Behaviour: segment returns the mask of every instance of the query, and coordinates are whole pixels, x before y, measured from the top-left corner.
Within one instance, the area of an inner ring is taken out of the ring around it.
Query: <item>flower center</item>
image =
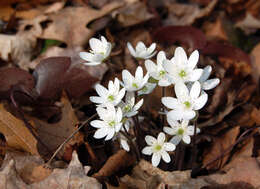
[[[186,108],[190,108],[191,107],[191,103],[189,101],[185,101],[184,104],[186,107]]]
[[[188,74],[183,70],[182,69],[179,73],[179,76],[183,78],[184,77]]]
[[[112,127],[116,126],[115,125],[115,121],[111,121],[110,123],[109,121],[109,126]]]
[[[154,146],[154,149],[156,152],[161,150],[162,148],[162,146],[158,144]]]
[[[133,87],[138,89],[138,85],[136,83],[132,83],[132,85]]]
[[[180,128],[179,128],[177,132],[178,135],[183,135],[184,131],[184,129]]]
[[[130,105],[126,105],[124,108],[125,113],[126,112],[129,112],[131,110],[131,106]]]
[[[115,99],[113,95],[109,95],[108,98],[109,101],[114,101]]]
[[[161,77],[165,75],[167,73],[163,70],[162,69],[159,73],[159,77],[160,75]]]

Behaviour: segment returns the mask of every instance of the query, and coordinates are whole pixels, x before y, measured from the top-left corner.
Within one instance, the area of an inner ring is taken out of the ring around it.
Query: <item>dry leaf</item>
[[[1,169],[0,174],[0,188],[3,189],[46,189],[46,187],[49,189],[65,188],[76,189],[80,188],[85,189],[89,188],[94,189],[101,189],[102,187],[100,183],[95,179],[87,176],[83,167],[79,160],[76,152],[74,152],[73,157],[69,165],[66,169],[54,169],[50,175],[47,178],[40,182],[28,185],[24,183],[17,173],[15,165],[15,161],[12,159]]]
[[[218,137],[213,140],[213,146],[208,150],[204,153],[203,165],[205,166],[206,165],[217,157],[219,156],[232,145],[234,144],[238,135],[240,131],[240,127],[236,126],[238,127],[235,127],[230,130],[223,135]],[[229,157],[229,156],[227,153],[224,157],[217,161],[216,161],[205,168],[210,169],[218,169],[224,166],[227,161]]]
[[[258,78],[260,74],[260,44],[259,44],[255,46],[251,53],[251,54],[253,57],[253,61],[257,74]]]
[[[34,121],[35,125],[36,132],[37,132],[39,137],[43,142],[51,151],[55,151],[59,146],[62,142],[64,142],[67,137],[75,130],[75,126],[78,122],[78,121],[73,109],[67,96],[66,96],[64,92],[63,95],[61,99],[62,112],[62,116],[61,120],[57,123],[55,123],[51,124],[44,121],[40,120],[35,117],[30,117],[29,119]],[[41,149],[40,152],[44,151],[44,149]],[[59,153],[62,154],[62,152]]]
[[[5,109],[3,104],[0,104],[0,132],[4,135],[7,142],[8,146],[28,152],[29,152],[34,155],[39,155],[37,148],[37,141],[30,131],[29,130],[25,125],[23,121],[17,118]]]
[[[249,13],[247,13],[245,18],[243,20],[236,23],[235,26],[241,28],[246,34],[250,34],[255,32],[256,30],[260,28],[260,20],[257,19]]]
[[[190,171],[180,171],[168,172],[152,166],[152,164],[144,160],[141,160],[138,165],[133,168],[131,175],[127,175],[121,178],[120,180],[122,183],[130,188],[155,189],[165,188],[167,184],[168,188],[188,189],[192,188],[193,189],[199,189],[204,186],[208,185],[204,180],[199,178],[193,180],[190,176]]]
[[[228,40],[228,38],[227,34],[223,25],[223,19],[218,17],[216,21],[212,23],[208,23],[206,22],[204,27],[205,33],[206,36],[210,38],[222,39],[223,40]]]
[[[69,45],[74,46],[80,46],[84,45],[87,41],[95,32],[86,27],[88,23],[94,20],[104,16],[107,14],[123,5],[121,2],[113,2],[100,9],[101,10],[96,10],[89,7],[67,7],[56,13],[47,15],[46,21],[50,22],[44,30],[43,29],[43,34],[39,36],[41,38],[58,40],[64,42]]]

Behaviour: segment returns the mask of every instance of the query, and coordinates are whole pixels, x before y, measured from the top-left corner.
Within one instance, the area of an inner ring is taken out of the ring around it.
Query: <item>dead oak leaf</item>
[[[36,139],[25,125],[23,121],[17,118],[5,109],[3,104],[0,104],[0,132],[4,135],[7,142],[8,146],[28,152],[34,155],[39,155],[37,148],[37,141]]]
[[[47,28],[43,30],[43,34],[39,37],[47,39],[53,39],[65,42],[69,45],[74,46],[78,46],[77,45],[81,46],[85,44],[90,37],[94,34],[94,31],[87,28],[87,24],[94,20],[104,16],[114,10],[122,6],[124,3],[117,2],[113,2],[100,9],[101,10],[96,10],[89,7],[68,7],[63,9],[57,13],[48,15],[46,21],[50,22],[47,27]]]
[[[238,135],[240,131],[240,127],[236,126],[238,127],[235,127],[230,130],[223,135],[217,138],[213,141],[213,145],[210,149],[205,152],[205,155],[203,161],[203,165],[205,166],[219,156],[232,145],[234,144]],[[227,154],[221,159],[212,163],[205,168],[210,169],[218,169],[222,167],[227,161],[229,157],[229,155]]]

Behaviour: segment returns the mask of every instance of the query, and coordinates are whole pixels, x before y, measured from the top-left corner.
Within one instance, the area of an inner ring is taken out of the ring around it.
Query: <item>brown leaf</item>
[[[105,164],[99,171],[99,172],[94,174],[93,176],[97,178],[102,177],[108,177],[114,174],[120,170],[121,170],[130,166],[134,164],[135,162],[135,158],[129,154],[129,153],[124,150],[119,150],[119,151],[108,159]]]
[[[250,34],[256,32],[256,30],[260,28],[260,20],[259,20],[253,16],[249,13],[247,13],[245,18],[242,20],[238,22],[237,22],[235,26],[242,29],[246,34]]]
[[[30,153],[35,155],[39,155],[37,148],[37,141],[30,131],[27,128],[22,120],[18,119],[5,109],[3,104],[0,104],[0,133],[1,133],[5,136],[8,146],[13,147],[13,148],[23,150]]]
[[[255,108],[254,108],[252,112],[251,113],[251,118],[254,120],[257,125],[259,125],[260,123],[260,110]]]
[[[89,7],[68,7],[63,9],[57,13],[48,15],[47,16],[45,21],[49,22],[48,26],[44,29],[42,35],[38,36],[45,39],[53,39],[61,41],[71,46],[84,45],[87,41],[95,32],[86,27],[88,23],[94,20],[104,16],[114,10],[122,6],[122,2],[113,2],[103,7],[101,10],[96,10]]]
[[[64,92],[63,95],[61,99],[62,112],[62,116],[60,121],[56,123],[51,124],[44,121],[40,120],[35,117],[30,117],[29,119],[34,121],[35,125],[36,132],[37,132],[39,137],[43,142],[51,151],[55,151],[62,142],[75,130],[75,126],[78,122],[78,121],[73,109],[67,96],[66,96]],[[44,152],[44,148],[43,150],[42,148],[40,152]],[[62,152],[59,153],[62,154]]]
[[[218,137],[213,140],[213,146],[208,150],[204,153],[203,166],[205,166],[206,165],[217,157],[219,156],[232,145],[234,144],[238,135],[240,131],[240,127],[238,126],[233,128],[221,136]],[[210,169],[218,169],[224,166],[227,161],[229,157],[229,154],[226,154],[223,158],[212,163],[205,168]]]

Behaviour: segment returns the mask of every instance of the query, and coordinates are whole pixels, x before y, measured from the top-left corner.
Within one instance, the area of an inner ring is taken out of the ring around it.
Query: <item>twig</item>
[[[50,160],[45,164],[50,165],[51,162],[55,157],[58,153],[68,141],[72,138],[73,138],[74,135],[82,128],[92,119],[97,116],[97,113],[95,114],[90,117],[85,121],[81,124],[82,125],[78,127],[65,141],[59,146],[50,159]]]
[[[192,140],[192,155],[191,159],[192,157],[191,163],[192,163],[191,167],[193,168],[195,166],[196,160],[196,142],[197,128],[197,117],[194,122],[194,132]]]

